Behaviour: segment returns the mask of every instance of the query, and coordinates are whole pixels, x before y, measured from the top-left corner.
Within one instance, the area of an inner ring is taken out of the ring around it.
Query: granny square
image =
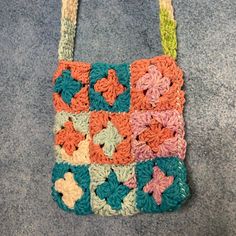
[[[131,154],[131,134],[130,117],[129,113],[110,113],[102,111],[97,112],[91,112],[89,130],[91,136],[90,153],[90,159],[92,163],[105,164],[127,164],[133,162],[134,158]]]
[[[114,112],[128,112],[130,107],[130,79],[129,66],[126,64],[120,64],[120,65],[101,63],[94,63],[92,67],[90,75],[90,86],[89,90],[90,106],[90,110],[94,111],[98,111],[100,110]]]
[[[78,114],[77,113],[73,114],[62,111],[57,113],[55,117],[54,133],[55,141],[55,146],[54,146],[57,159],[58,162],[66,162],[74,165],[85,164],[90,164],[89,151],[89,145],[90,141],[89,130],[89,112],[82,112]]]
[[[180,206],[186,199],[189,195],[189,188],[186,182],[186,169],[183,162],[178,158],[172,157],[167,158],[158,158],[151,160],[143,162],[137,163],[136,167],[137,189],[137,195],[136,197],[137,207],[141,212],[152,213],[156,213],[168,211],[172,211],[180,207]]]
[[[165,56],[158,56],[151,59],[146,59],[138,60],[132,63],[130,68],[131,74],[131,110],[133,111],[137,110],[142,111],[160,111],[172,109],[175,109],[182,113],[183,109],[184,99],[184,93],[181,89],[183,82],[183,75],[182,70],[178,67],[176,63],[171,57]]]
[[[56,112],[64,111],[77,113],[83,111],[89,111],[89,98],[88,94],[89,80],[90,64],[81,62],[74,62],[60,61],[58,68],[54,75],[53,80],[54,85],[53,102]]]
[[[90,178],[89,173],[88,166],[84,165],[80,166],[74,166],[69,164],[63,163],[56,163],[53,169],[52,176],[52,184],[53,182],[52,190],[52,194],[53,198],[57,203],[59,207],[66,211],[70,212],[74,212],[79,215],[86,215],[92,213],[91,209],[90,200]]]
[[[184,139],[184,123],[182,115],[176,110],[166,110],[168,111],[155,112],[157,111],[139,112],[135,112],[131,114],[132,140],[132,152],[137,162],[150,159],[157,157],[162,157],[177,156],[181,159],[184,159],[186,150],[186,142]]]
[[[131,165],[120,166],[118,165],[106,165],[108,164],[101,165],[95,164],[91,164],[89,169],[91,178],[91,183],[90,187],[91,191],[91,203],[93,212],[97,214],[109,216],[110,215],[132,215],[138,212],[136,205],[136,184],[135,169],[133,164]]]

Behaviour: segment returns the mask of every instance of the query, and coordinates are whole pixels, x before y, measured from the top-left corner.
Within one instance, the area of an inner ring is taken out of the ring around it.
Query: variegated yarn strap
[[[59,60],[65,60],[72,61],[73,59],[74,43],[76,32],[76,22],[77,16],[78,0],[62,0],[61,17],[61,36],[59,44],[59,48],[58,52],[59,56]]]
[[[176,22],[174,18],[174,15],[173,8],[171,0],[159,0],[160,6],[160,27],[161,39],[163,50],[165,55],[168,55],[176,59],[177,55],[177,45],[176,26]]]
[[[78,0],[62,0],[61,29],[61,36],[59,44],[59,48],[58,52],[59,56],[59,60],[64,60],[71,61],[73,60],[74,42],[76,33],[76,29],[77,9],[79,4]],[[164,54],[173,57],[175,60],[177,56],[177,46],[176,27],[176,23],[173,12],[172,0],[156,0],[159,1],[160,9],[160,15],[159,13],[160,21],[160,26],[161,40]]]

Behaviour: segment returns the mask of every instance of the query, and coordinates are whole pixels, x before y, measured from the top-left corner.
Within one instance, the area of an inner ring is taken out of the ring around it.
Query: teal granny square
[[[90,200],[90,179],[88,167],[87,165],[75,166],[65,163],[56,163],[53,169],[52,174],[52,180],[53,184],[52,189],[52,195],[53,199],[57,202],[58,206],[64,210],[70,212],[74,212],[78,215],[85,215],[90,214],[92,213],[91,209]],[[56,190],[55,186],[55,182],[60,179],[64,179],[66,173],[67,173],[69,172],[73,173],[74,177],[74,179],[79,187],[82,189],[83,193],[81,198],[75,202],[75,204],[73,208],[68,208],[68,206],[63,202],[62,198],[62,194]]]
[[[130,107],[130,79],[129,64],[119,64],[95,63],[92,67],[90,74],[90,86],[89,90],[90,106],[90,110],[92,111],[96,110],[97,111],[101,110],[113,112],[128,112]]]
[[[189,197],[189,188],[186,182],[186,169],[183,162],[179,158],[173,157],[166,158],[158,158],[144,162],[137,163],[136,167],[137,189],[137,194],[136,198],[137,202],[137,207],[141,212],[152,213],[156,213],[168,211],[172,211],[180,207],[185,200]],[[155,177],[154,171],[156,168],[158,174],[160,175]],[[151,188],[153,184],[153,191],[144,191]],[[170,177],[173,182],[168,184],[168,178],[170,181]],[[159,203],[157,200],[154,199],[159,199]],[[157,184],[155,186],[155,180]]]

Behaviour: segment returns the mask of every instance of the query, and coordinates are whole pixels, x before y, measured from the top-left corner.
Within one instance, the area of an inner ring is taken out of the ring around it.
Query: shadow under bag
[[[186,147],[186,142],[184,138],[184,130],[183,109],[185,100],[184,93],[181,89],[183,82],[183,73],[176,63],[176,53],[177,49],[176,28],[171,0],[159,0],[160,8],[160,28],[161,38],[164,54],[150,59],[139,59],[130,64],[87,63],[73,60],[73,55],[76,27],[78,0],[62,0],[61,35],[59,46],[59,64],[53,78],[54,89],[53,94],[53,102],[56,112],[54,129],[56,162],[52,172],[52,197],[62,209],[69,212],[73,212],[78,215],[97,214],[108,216],[117,215],[132,215],[140,212],[149,213],[157,213],[176,210],[189,196],[189,188],[186,182],[186,170],[184,162]]]

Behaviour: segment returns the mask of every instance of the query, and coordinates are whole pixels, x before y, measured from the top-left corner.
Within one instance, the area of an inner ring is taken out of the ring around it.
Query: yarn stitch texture
[[[178,209],[190,195],[184,161],[186,150],[183,113],[185,99],[183,89],[183,73],[175,61],[177,45],[176,34],[176,27],[171,0],[160,0],[160,29],[164,55],[148,59],[137,60],[130,64],[121,64],[97,63],[91,64],[73,60],[73,51],[76,28],[76,17],[78,0],[62,0],[61,39],[59,45],[59,62],[58,67],[53,77],[53,104],[56,112],[54,128],[54,146],[56,161],[52,173],[52,197],[62,210],[80,215],[97,214],[105,216],[122,215],[127,216],[139,213],[159,213]]]

